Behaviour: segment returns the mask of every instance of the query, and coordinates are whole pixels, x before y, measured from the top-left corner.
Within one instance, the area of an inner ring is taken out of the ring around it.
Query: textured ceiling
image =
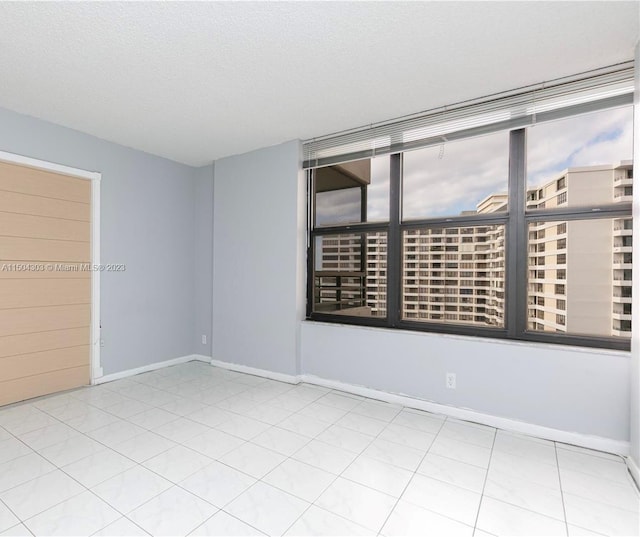
[[[0,106],[89,133],[108,140],[193,165],[201,165],[219,157],[242,152],[296,138],[304,139],[632,59],[634,46],[639,36],[639,2],[530,2],[246,2],[48,3],[0,2]]]

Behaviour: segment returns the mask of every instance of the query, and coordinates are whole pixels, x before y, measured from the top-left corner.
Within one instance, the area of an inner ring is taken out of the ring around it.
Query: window
[[[309,262],[310,271],[308,316],[313,319],[407,329],[623,349],[629,349],[631,320],[632,228],[630,195],[632,191],[632,107],[622,106],[535,124],[535,128],[523,128],[452,140],[435,140],[430,146],[359,161],[355,164],[318,167],[310,172],[312,221]]]

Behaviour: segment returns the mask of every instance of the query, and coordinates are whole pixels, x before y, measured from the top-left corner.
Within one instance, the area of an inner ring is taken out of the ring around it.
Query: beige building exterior
[[[631,337],[631,222],[630,218],[543,222],[531,223],[528,232],[528,329],[589,335]],[[403,234],[402,318],[408,320],[504,327],[505,269],[505,229],[503,225],[408,229]],[[372,233],[322,237],[316,250],[322,253],[316,263],[316,311],[378,317],[386,316],[387,252],[386,233]],[[527,205],[528,209],[598,205],[630,201],[632,193],[632,163],[626,161],[614,166],[596,166],[568,169],[543,185],[528,190]],[[492,194],[480,202],[475,213],[504,212],[507,204],[507,194]]]

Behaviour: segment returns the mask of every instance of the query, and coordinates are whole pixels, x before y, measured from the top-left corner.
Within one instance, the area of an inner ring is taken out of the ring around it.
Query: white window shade
[[[311,168],[438,144],[445,141],[493,132],[499,130],[520,128],[536,123],[609,107],[633,103],[634,79],[633,61],[541,84],[437,109],[410,116],[305,141],[303,145],[305,162],[303,167]]]

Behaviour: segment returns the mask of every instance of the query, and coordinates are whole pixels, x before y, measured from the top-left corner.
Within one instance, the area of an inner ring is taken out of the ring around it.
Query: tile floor
[[[309,385],[294,386],[194,362],[0,409],[0,535],[323,535],[478,535],[639,535],[639,497],[620,457],[519,435]]]

